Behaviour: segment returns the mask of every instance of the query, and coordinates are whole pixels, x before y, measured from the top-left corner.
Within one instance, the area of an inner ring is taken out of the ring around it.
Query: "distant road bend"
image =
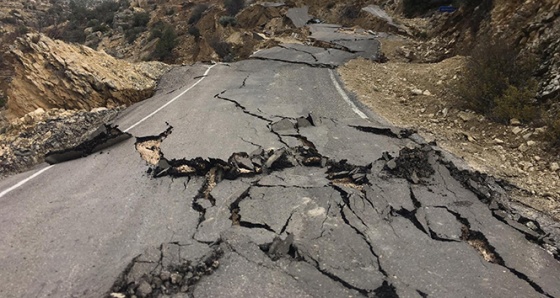
[[[134,137],[89,156],[9,177],[0,183],[0,297],[270,297],[560,297],[560,259],[541,230],[528,228],[525,219],[510,217],[502,185],[489,177],[460,169],[447,154],[409,130],[391,126],[353,100],[337,79],[336,67],[357,56],[371,58],[377,55],[378,43],[372,36],[340,33],[336,25],[311,25],[312,36],[332,46],[327,48],[287,44],[255,53],[251,59],[234,63],[177,67],[164,76],[154,97],[129,108],[114,123]]]

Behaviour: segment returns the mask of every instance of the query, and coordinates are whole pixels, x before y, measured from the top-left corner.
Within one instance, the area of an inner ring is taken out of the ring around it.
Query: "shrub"
[[[135,27],[146,27],[150,20],[150,15],[146,12],[138,12],[140,13],[135,13],[133,16],[133,22],[132,26]]]
[[[162,36],[163,32],[169,25],[163,22],[159,21],[156,23],[155,23],[150,32],[149,41],[153,40],[154,39],[159,38]]]
[[[199,4],[194,7],[190,17],[188,21],[188,24],[194,24],[198,22],[202,17],[204,13],[208,8],[208,5],[204,4]]]
[[[18,20],[14,17],[5,17],[1,19],[1,21],[7,24],[17,24]]]
[[[222,41],[217,38],[214,38],[210,40],[209,44],[214,50],[222,60],[222,61],[227,62],[233,61],[234,56],[232,46],[228,43],[224,41]]]
[[[1,92],[0,93],[0,108],[5,106],[7,102],[5,95]]]
[[[112,24],[114,18],[115,12],[117,12],[120,7],[120,3],[115,1],[109,0],[104,0],[98,4],[92,9],[88,11],[88,19],[92,19],[95,18],[100,20],[100,21],[109,25],[113,25]]]
[[[105,24],[99,24],[101,25],[94,26],[92,29],[93,32],[97,32],[98,31],[104,33],[109,31],[110,29],[110,27]]]
[[[536,65],[533,57],[521,55],[504,40],[497,40],[483,39],[472,51],[465,67],[464,74],[453,86],[453,92],[464,107],[485,115],[496,121],[506,122],[511,118],[518,118],[527,122],[532,120],[536,117],[537,111],[532,102],[537,90],[537,83],[532,76]]]
[[[245,5],[245,0],[224,0],[224,6],[226,10],[227,13],[231,16],[232,16],[236,15],[239,11],[243,9]]]
[[[559,112],[555,118],[551,118],[547,120],[547,129],[545,133],[545,137],[551,146],[557,150],[560,145],[560,114]]]
[[[146,30],[146,28],[144,27],[134,27],[125,31],[125,37],[128,43],[130,44],[134,42],[140,34]]]
[[[539,111],[535,104],[531,100],[535,95],[537,91],[537,84],[535,80],[533,80],[533,84],[520,89],[517,87],[510,84],[503,94],[495,99],[495,106],[491,116],[499,122],[507,123],[511,118],[516,118],[523,122],[530,122],[536,119],[539,115]]]
[[[201,35],[200,31],[197,27],[193,26],[192,26],[188,28],[188,34],[189,34],[193,36],[198,39]]]
[[[177,35],[175,31],[172,27],[168,26],[163,30],[162,35],[156,45],[156,47],[152,53],[151,58],[158,60],[167,60],[171,59],[173,47],[174,49],[178,42],[177,39]]]
[[[229,25],[233,27],[237,25],[237,21],[235,17],[231,16],[222,16],[221,18],[220,16],[219,22],[223,27],[227,27]]]
[[[24,35],[28,33],[29,32],[29,28],[24,25],[19,25],[21,26],[18,26],[16,30],[16,34],[20,35]]]

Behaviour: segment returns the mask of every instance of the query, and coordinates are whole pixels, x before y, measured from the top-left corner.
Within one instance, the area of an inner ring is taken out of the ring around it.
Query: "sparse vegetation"
[[[219,20],[220,25],[224,27],[227,27],[228,25],[233,27],[237,25],[237,21],[235,17],[231,16],[221,16]]]
[[[224,0],[224,6],[226,10],[226,11],[230,16],[234,16],[235,15],[244,8],[245,4],[245,0]]]
[[[533,76],[535,62],[531,57],[522,55],[510,46],[509,42],[502,40],[493,40],[487,39],[474,48],[468,61],[463,77],[452,87],[456,96],[464,107],[480,113],[498,122],[506,123],[513,117],[525,122],[532,122],[539,114],[534,102],[534,98],[537,90],[537,83]]]
[[[130,28],[125,29],[125,37],[128,43],[133,43],[138,37],[142,32],[146,31],[146,27],[150,20],[150,16],[148,13],[144,12],[134,13],[132,20],[132,27]]]
[[[60,38],[66,41],[81,43],[84,43],[86,39],[86,35],[83,30],[89,25],[96,24],[96,31],[100,31],[104,32],[102,28],[106,27],[107,29],[111,28],[115,14],[121,6],[128,6],[128,2],[124,1],[103,0],[91,8],[86,1],[78,0],[79,1],[73,0],[69,2],[70,11],[66,17],[68,21],[65,30],[62,30]]]

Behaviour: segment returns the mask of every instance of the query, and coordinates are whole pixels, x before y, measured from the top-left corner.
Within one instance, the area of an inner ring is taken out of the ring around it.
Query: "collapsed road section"
[[[511,213],[504,190],[507,184],[476,173],[460,170],[431,145],[421,141],[411,132],[367,125],[333,124],[325,119],[310,121],[302,117],[297,119],[284,119],[270,125],[271,130],[281,138],[289,136],[302,142],[298,146],[233,153],[229,159],[199,158],[166,159],[159,145],[172,132],[171,127],[158,136],[137,138],[136,148],[148,165],[151,179],[192,179],[200,176],[205,180],[195,197],[184,197],[199,214],[197,230],[190,241],[165,243],[158,247],[151,247],[134,259],[114,284],[108,297],[136,296],[141,297],[229,297],[237,295],[260,297],[505,297],[513,295],[527,297],[560,297],[559,281],[560,259],[555,239],[547,236],[538,223]],[[318,148],[329,148],[314,144],[312,135],[304,130],[320,126],[342,132],[341,125],[365,134],[377,134],[407,143],[396,152],[384,152],[371,163],[358,165],[321,154]]]
[[[74,147],[68,148],[63,150],[48,152],[45,156],[45,161],[51,165],[87,156],[94,153],[119,143],[132,137],[132,135],[124,132],[119,129],[118,126],[114,126],[109,124],[104,124],[95,131],[83,142]]]

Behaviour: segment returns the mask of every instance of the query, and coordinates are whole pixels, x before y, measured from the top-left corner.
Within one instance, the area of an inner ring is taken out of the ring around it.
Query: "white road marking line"
[[[53,167],[55,165],[49,165],[48,167],[44,168],[27,178],[19,182],[13,186],[7,189],[0,193],[0,198],[1,198],[8,193],[14,190],[23,185],[34,178]]]
[[[218,64],[213,64],[212,66],[208,67],[203,76],[196,82],[188,88],[175,97],[165,104],[137,122],[127,129],[123,131],[126,132],[148,119],[164,108],[169,105],[183,95],[199,84],[207,75],[212,68]],[[7,194],[16,189],[20,187],[29,181],[40,175],[48,170],[55,165],[50,165],[40,170],[32,175],[0,193],[0,198],[4,197]]]
[[[196,86],[202,81],[204,80],[209,72],[213,67],[217,65],[218,64],[213,64],[212,66],[208,67],[208,68],[200,79],[188,88],[175,97],[165,104],[151,113],[134,124],[125,130],[123,132],[127,132],[151,117],[172,103],[180,97],[189,91]]]
[[[334,75],[333,69],[329,69],[329,74],[332,81],[336,89],[341,96],[351,108],[355,113],[363,119],[368,119],[368,116],[361,111],[352,101],[346,93],[342,88],[336,79]]]

